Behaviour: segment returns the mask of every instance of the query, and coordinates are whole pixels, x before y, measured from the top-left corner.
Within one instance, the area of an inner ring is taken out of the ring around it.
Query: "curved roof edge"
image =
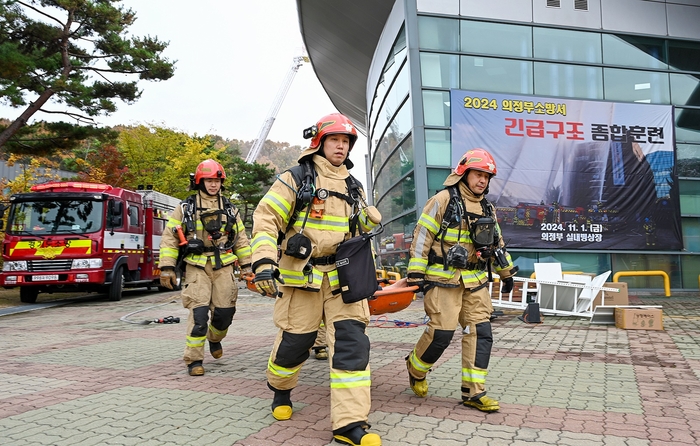
[[[314,71],[334,106],[351,120],[362,133],[367,134],[366,85],[373,56],[388,17],[394,5],[394,0],[357,0],[340,2],[323,0],[296,0],[301,34]]]

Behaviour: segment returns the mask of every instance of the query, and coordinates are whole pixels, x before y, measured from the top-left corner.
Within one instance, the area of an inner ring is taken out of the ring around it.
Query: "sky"
[[[169,128],[193,135],[215,134],[229,139],[254,140],[271,111],[274,102],[296,56],[302,55],[303,47],[295,0],[198,0],[123,0],[121,4],[134,10],[138,19],[129,29],[130,35],[142,37],[148,35],[170,43],[163,56],[176,61],[174,77],[164,82],[138,82],[143,94],[133,106],[117,101],[118,111],[108,117],[98,117],[98,124],[108,126],[150,124]],[[318,80],[310,63],[305,63],[299,69],[283,102],[267,139],[306,147],[310,141],[302,138],[302,131],[323,116],[337,111]],[[355,164],[352,174],[366,185],[364,157],[366,151],[366,138],[361,134],[350,158]],[[0,107],[0,117],[14,119],[21,113],[20,109]],[[36,113],[33,119],[48,120],[47,114]]]

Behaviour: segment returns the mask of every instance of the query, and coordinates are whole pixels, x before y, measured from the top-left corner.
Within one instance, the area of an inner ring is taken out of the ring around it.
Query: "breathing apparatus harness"
[[[310,239],[303,233],[309,216],[318,212],[313,209],[314,204],[322,203],[331,196],[345,200],[352,208],[350,219],[350,232],[354,233],[358,225],[358,221],[362,204],[367,205],[362,196],[360,184],[351,174],[345,179],[348,195],[335,191],[314,187],[317,175],[312,161],[307,159],[288,170],[298,186],[298,190],[288,184],[278,175],[277,179],[296,193],[295,206],[284,232],[279,231],[277,244],[280,245],[299,217],[303,208],[307,207],[300,230],[289,239],[284,254],[299,259],[305,259],[309,258],[312,248]],[[311,275],[313,265],[328,265],[335,264],[335,255],[314,258],[310,258],[303,270],[304,275]]]
[[[493,215],[493,208],[485,197],[479,202],[482,208],[482,214],[476,214],[466,211],[457,184],[446,188],[450,195],[450,200],[439,229],[435,237],[440,239],[442,257],[438,257],[432,248],[427,259],[430,264],[443,264],[443,269],[447,270],[450,266],[455,268],[472,270],[477,269],[482,270],[486,267],[488,274],[488,283],[493,281],[491,262],[492,257],[500,268],[505,268],[509,265],[504,248],[499,247],[500,235],[496,227],[496,220]],[[475,248],[478,260],[474,263],[468,263],[468,251],[461,243],[462,219],[468,220],[471,241]],[[445,253],[444,240],[447,229],[454,226],[458,227],[457,243],[451,247]],[[474,291],[487,284],[483,284],[471,291]]]
[[[203,208],[200,193],[191,196],[181,203],[183,217],[184,235],[193,234],[192,238],[187,239],[187,243],[181,247],[180,252],[181,259],[190,254],[201,255],[207,253],[214,253],[214,269],[217,270],[223,267],[220,256],[221,252],[230,252],[234,247],[238,237],[235,225],[238,218],[238,211],[227,198],[217,193],[218,209],[214,210]],[[205,247],[204,240],[197,238],[195,218],[199,210],[199,218],[213,246]],[[216,243],[225,235],[227,238],[227,242]],[[199,195],[199,206],[197,206],[196,200]],[[224,214],[227,218],[224,225],[223,218]]]

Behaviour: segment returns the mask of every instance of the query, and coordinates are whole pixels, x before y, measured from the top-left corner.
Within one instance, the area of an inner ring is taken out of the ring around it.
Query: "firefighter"
[[[326,342],[326,331],[325,324],[321,321],[317,334],[312,350],[314,351],[315,359],[322,360],[328,359],[327,347]]]
[[[274,392],[271,408],[274,419],[287,421],[292,415],[291,391],[296,387],[302,366],[309,357],[321,323],[325,325],[330,374],[331,424],[335,440],[348,445],[374,446],[382,444],[378,434],[366,432],[369,427],[367,421],[371,403],[370,392],[369,339],[364,330],[369,322],[369,307],[366,299],[348,304],[343,302],[339,289],[335,255],[338,244],[351,237],[351,224],[357,222],[365,233],[378,225],[382,219],[375,207],[366,207],[362,190],[348,171],[353,165],[348,156],[357,138],[356,129],[347,117],[337,113],[325,116],[314,126],[304,131],[304,137],[312,138],[309,147],[300,153],[299,165],[281,174],[255,209],[252,244],[255,284],[261,293],[276,298],[273,319],[279,330],[271,351],[266,374],[268,387]],[[309,175],[301,183],[295,179],[294,168],[313,169],[313,189],[308,189]],[[282,254],[277,264],[277,242],[279,232],[285,235],[281,245]],[[303,191],[313,190],[313,200],[304,196]],[[298,202],[307,203],[295,217]],[[351,197],[359,195],[361,204]]]
[[[643,224],[643,230],[644,228],[646,247],[656,247],[656,225],[654,221],[649,217],[645,217]]]
[[[208,341],[211,356],[217,359],[223,356],[222,342],[235,314],[238,291],[234,270],[237,259],[243,276],[251,273],[251,250],[244,226],[237,210],[221,193],[226,174],[222,166],[216,160],[208,159],[198,164],[191,187],[197,191],[174,210],[163,233],[160,246],[161,285],[170,289],[176,288],[176,268],[180,268],[178,257],[185,266],[184,283],[181,294],[183,306],[189,310],[185,349],[183,357],[190,376],[202,376],[205,372],[203,364],[205,341]],[[181,247],[177,229],[182,228],[187,243]]]
[[[494,208],[485,198],[491,178],[496,175],[496,164],[490,153],[483,149],[477,148],[466,152],[444,183],[446,187],[428,200],[417,223],[409,253],[408,285],[417,285],[424,293],[424,307],[429,319],[427,327],[406,360],[410,387],[417,396],[424,397],[428,394],[427,374],[443,353],[453,338],[457,325],[461,325],[462,341],[462,369],[461,389],[463,404],[488,413],[499,410],[499,402],[486,395],[485,383],[493,340],[490,319],[493,309],[487,284],[493,271],[501,277],[503,293],[509,293],[513,286],[513,276],[517,271],[504,247]]]

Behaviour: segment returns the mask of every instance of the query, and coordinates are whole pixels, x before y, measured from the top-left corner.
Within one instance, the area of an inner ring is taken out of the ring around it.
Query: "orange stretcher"
[[[387,313],[392,313],[400,311],[408,307],[415,298],[415,293],[418,289],[418,286],[407,286],[407,278],[403,278],[384,288],[376,292],[368,300],[371,315],[379,315]]]
[[[407,279],[404,278],[390,284],[382,289],[375,292],[368,300],[369,307],[371,315],[378,315],[397,312],[407,308],[415,298],[415,293],[418,289],[418,286],[407,286]],[[258,292],[253,282],[254,274],[250,274],[241,278],[246,281],[246,285],[248,289],[258,294]]]

